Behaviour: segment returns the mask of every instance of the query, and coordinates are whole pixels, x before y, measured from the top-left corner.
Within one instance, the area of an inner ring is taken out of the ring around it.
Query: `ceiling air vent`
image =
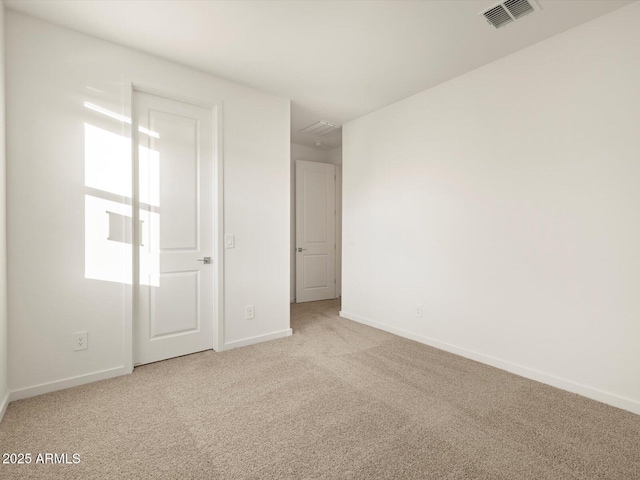
[[[502,5],[498,5],[483,13],[489,23],[493,25],[495,28],[499,28],[513,21],[513,18],[508,14],[506,10]]]
[[[518,19],[526,15],[535,11],[531,3],[527,0],[508,0],[504,2],[504,6],[515,19]]]
[[[492,25],[497,29],[502,27],[529,14],[539,9],[539,7],[534,0],[507,0],[479,13],[484,16],[488,23]]]
[[[322,137],[328,136],[340,130],[342,125],[337,125],[326,121],[320,121],[303,129],[298,132],[300,133],[314,135]]]

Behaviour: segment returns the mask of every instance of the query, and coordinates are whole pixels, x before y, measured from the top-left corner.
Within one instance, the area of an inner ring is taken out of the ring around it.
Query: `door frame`
[[[335,221],[335,231],[336,253],[335,264],[336,286],[336,294],[335,298],[341,298],[342,286],[342,165],[336,164],[335,167],[335,194],[335,208],[336,212]]]
[[[334,285],[335,285],[334,300],[341,297],[342,245],[341,233],[342,229],[342,165],[335,164],[331,162],[322,162],[310,160],[300,160],[293,161],[291,189],[292,193],[291,237],[293,254],[293,274],[290,280],[293,284],[294,290],[294,295],[290,303],[299,303],[297,288],[298,274],[297,265],[298,259],[297,252],[297,215],[298,211],[297,198],[297,173],[299,162],[318,164],[325,165],[330,165],[334,167],[334,243]]]
[[[134,247],[140,243],[140,230],[133,227],[139,224],[139,181],[138,170],[139,162],[138,133],[134,126],[136,115],[134,100],[135,92],[151,94],[205,108],[211,110],[214,142],[213,155],[213,171],[217,178],[211,180],[215,189],[213,212],[215,217],[213,221],[213,262],[216,269],[214,276],[213,350],[220,353],[224,348],[224,182],[223,139],[223,107],[222,102],[212,103],[166,91],[128,80],[126,84],[124,102],[126,113],[131,120],[127,133],[130,140],[131,150],[132,196],[131,200],[132,214],[131,218],[132,238],[131,274],[132,280],[130,287],[125,293],[125,302],[127,310],[125,314],[124,337],[125,369],[131,373],[134,367],[133,360],[134,356],[133,327],[138,320],[137,315],[139,300],[139,271],[140,251]]]

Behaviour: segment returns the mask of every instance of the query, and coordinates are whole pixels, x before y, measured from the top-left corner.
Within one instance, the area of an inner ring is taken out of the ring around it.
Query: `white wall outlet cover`
[[[234,248],[235,246],[235,236],[232,234],[226,234],[225,237],[225,248]]]
[[[255,307],[252,305],[247,305],[246,308],[246,319],[254,319],[255,317]]]
[[[75,332],[73,335],[73,351],[86,350],[88,347],[88,332]]]
[[[421,304],[416,304],[415,311],[415,316],[418,317],[422,317],[423,315],[423,308]]]

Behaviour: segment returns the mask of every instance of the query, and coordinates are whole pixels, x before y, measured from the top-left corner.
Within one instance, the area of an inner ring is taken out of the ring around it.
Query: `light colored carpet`
[[[0,466],[0,478],[94,479],[301,479],[305,478],[364,479],[640,479],[640,416],[639,416],[340,318],[336,300],[293,306],[293,337],[222,353],[207,352],[140,367],[131,375],[11,403],[0,427],[0,452],[31,452],[80,453],[80,465]]]

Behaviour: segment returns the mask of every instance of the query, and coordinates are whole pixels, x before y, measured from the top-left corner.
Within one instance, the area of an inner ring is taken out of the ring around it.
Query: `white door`
[[[156,95],[135,91],[134,96],[134,127],[139,139],[138,188],[140,227],[139,281],[136,316],[134,324],[134,364],[144,364],[213,348],[214,272],[217,267],[211,261],[214,251],[214,178],[213,157],[214,139],[213,113],[210,109]]]
[[[335,226],[335,169],[334,165],[303,161],[296,161],[296,303],[335,298],[336,289],[335,264],[336,249]]]

